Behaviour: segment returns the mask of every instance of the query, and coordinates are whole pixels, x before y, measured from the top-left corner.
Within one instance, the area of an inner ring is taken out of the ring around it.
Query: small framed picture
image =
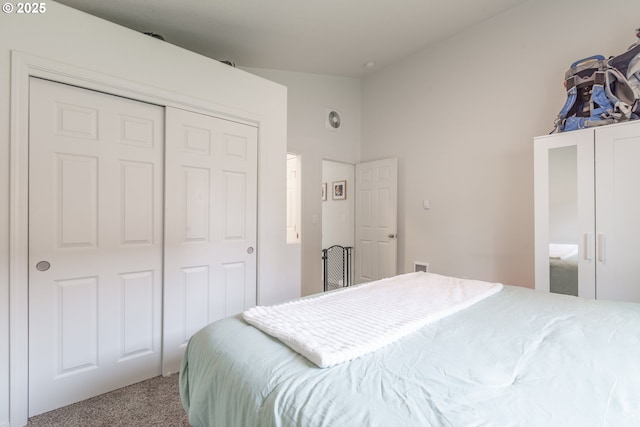
[[[343,180],[341,181],[337,181],[333,182],[333,197],[331,197],[335,200],[342,200],[346,199],[346,182],[347,181]]]
[[[322,201],[326,201],[327,199],[327,183],[322,183]]]

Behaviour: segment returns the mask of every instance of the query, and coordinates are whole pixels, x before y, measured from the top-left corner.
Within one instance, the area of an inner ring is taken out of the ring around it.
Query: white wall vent
[[[429,263],[419,262],[414,262],[414,272],[429,272]]]
[[[334,131],[338,131],[342,125],[341,113],[334,109],[325,109],[325,125],[327,129]]]

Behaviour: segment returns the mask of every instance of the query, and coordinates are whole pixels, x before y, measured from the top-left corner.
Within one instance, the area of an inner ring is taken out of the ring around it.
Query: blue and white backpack
[[[563,132],[640,118],[640,29],[636,29],[636,34],[638,41],[623,54],[606,59],[601,54],[579,60],[573,63],[565,74],[565,85],[567,93],[567,99],[554,123],[555,127],[554,132]]]

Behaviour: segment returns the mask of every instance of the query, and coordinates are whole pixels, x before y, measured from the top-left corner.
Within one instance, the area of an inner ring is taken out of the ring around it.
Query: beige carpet
[[[178,373],[168,377],[158,377],[136,384],[65,407],[30,418],[26,427],[83,427],[102,426],[106,427],[153,426],[169,426],[174,427],[189,426],[187,416],[181,404],[178,386]]]

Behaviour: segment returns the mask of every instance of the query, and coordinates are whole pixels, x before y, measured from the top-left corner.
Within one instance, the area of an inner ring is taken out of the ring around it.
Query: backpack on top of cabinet
[[[555,131],[561,132],[614,123],[614,107],[609,99],[605,90],[607,62],[603,55],[595,55],[577,61],[572,64],[565,74],[565,86],[567,93],[567,99],[555,122]]]
[[[638,39],[635,44],[631,45],[626,52],[608,59],[608,68],[609,86],[615,99],[619,99],[622,103],[626,104],[624,108],[628,108],[628,119],[636,119],[640,117],[640,27],[636,31],[636,36]]]
[[[636,29],[636,36],[639,40],[622,54],[606,59],[601,55],[597,55],[579,60],[573,63],[565,74],[565,85],[567,92],[567,98],[565,103],[554,123],[555,127],[554,132],[563,132],[640,118],[640,29]]]

